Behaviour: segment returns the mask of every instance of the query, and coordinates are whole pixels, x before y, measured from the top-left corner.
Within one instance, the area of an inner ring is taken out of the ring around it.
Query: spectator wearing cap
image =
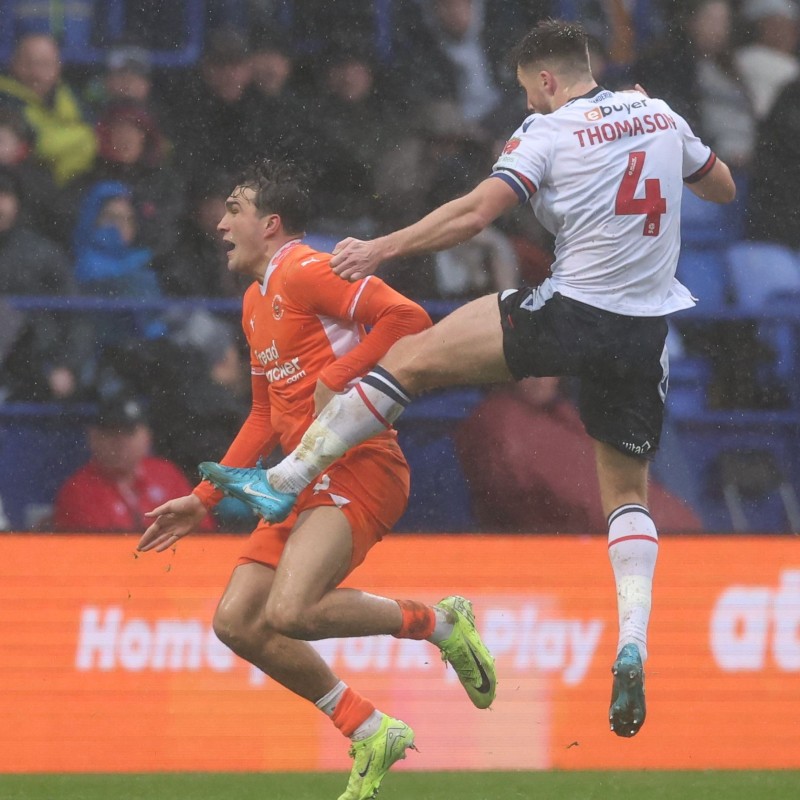
[[[195,471],[198,463],[225,451],[247,416],[250,404],[249,364],[243,351],[240,328],[202,309],[187,313],[185,309],[177,309],[163,314],[164,335],[146,341],[137,336],[106,350],[100,370],[102,386],[122,385],[146,400],[147,407],[159,410],[150,421],[155,452],[173,462],[188,475]],[[217,521],[225,527],[237,527],[246,508],[231,499],[213,512]],[[245,513],[248,523],[253,519]]]
[[[737,65],[751,100],[757,119],[764,119],[782,88],[800,76],[800,61],[797,50],[800,39],[800,8],[794,0],[747,0],[743,5],[741,11],[744,18],[752,27],[754,34],[752,41],[738,49],[735,55]]]
[[[170,252],[177,239],[177,226],[185,207],[185,189],[182,177],[169,163],[167,146],[156,119],[146,106],[129,102],[121,102],[107,106],[97,121],[98,158],[93,170],[75,185],[76,207],[91,189],[100,182],[113,181],[124,183],[130,190],[138,222],[138,243],[150,250],[154,257]]]
[[[176,165],[190,178],[194,173],[216,168],[234,170],[251,161],[255,148],[254,142],[249,140],[249,117],[257,100],[252,83],[252,67],[248,45],[243,35],[233,28],[221,28],[209,32],[198,71],[191,76],[187,85],[177,86],[178,91],[164,117],[168,135],[175,145]]]
[[[135,44],[121,44],[109,48],[106,54],[103,71],[92,78],[86,85],[83,98],[95,118],[101,115],[107,106],[119,103],[141,105],[152,107],[153,97],[153,84],[151,56],[148,50]]]
[[[146,49],[133,45],[125,45],[109,49],[106,61],[105,87],[107,102],[122,102],[144,104],[149,102],[152,89],[152,66],[150,54]]]
[[[57,493],[52,526],[58,531],[142,531],[147,524],[145,514],[171,497],[190,493],[191,487],[185,475],[172,462],[151,455],[152,434],[142,403],[134,396],[118,396],[102,401],[97,418],[87,427],[87,440],[90,456],[89,461],[66,480]],[[201,529],[214,530],[214,522],[206,516]]]
[[[21,110],[34,132],[36,155],[49,167],[57,184],[62,186],[91,168],[95,157],[96,143],[93,129],[86,121],[75,94],[61,78],[61,63],[58,45],[51,35],[34,33],[21,37],[15,47],[10,66],[10,74],[0,76],[0,107],[7,106]]]

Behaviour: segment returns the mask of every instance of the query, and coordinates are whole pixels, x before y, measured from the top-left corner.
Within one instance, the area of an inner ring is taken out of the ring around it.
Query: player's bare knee
[[[402,386],[414,396],[427,388],[427,380],[434,372],[424,355],[427,348],[426,343],[433,330],[429,328],[419,333],[404,337],[396,342],[379,364],[393,375]]]
[[[314,623],[313,616],[305,606],[288,601],[268,602],[265,612],[265,620],[268,627],[272,630],[287,637],[300,640],[306,640],[318,638],[315,634],[316,627]]]
[[[218,639],[238,655],[246,658],[248,653],[263,640],[265,633],[265,627],[262,621],[255,619],[249,619],[234,606],[222,604],[217,608],[211,625]]]
[[[214,632],[218,639],[235,653],[240,654],[246,649],[250,637],[246,635],[242,622],[237,616],[224,609],[218,609],[214,616],[212,625]]]

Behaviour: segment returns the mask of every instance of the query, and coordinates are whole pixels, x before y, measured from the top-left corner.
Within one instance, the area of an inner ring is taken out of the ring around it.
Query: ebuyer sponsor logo
[[[584,116],[587,121],[594,122],[602,120],[605,117],[615,113],[620,113],[624,112],[629,116],[632,110],[636,110],[647,107],[647,101],[643,100],[630,103],[624,103],[608,105],[601,105],[586,112],[584,112]]]
[[[767,664],[769,655],[776,668],[785,672],[800,672],[800,570],[784,570],[781,575],[777,588],[765,586],[731,586],[721,594],[713,610],[710,623],[710,646],[716,662],[721,669],[728,672],[762,671]]]
[[[112,605],[107,607],[85,606],[81,613],[75,664],[78,671],[195,671],[206,669],[221,673],[228,672],[243,664],[217,638],[208,623],[195,619],[158,619],[150,621],[138,617],[126,618],[121,606]],[[537,671],[558,676],[565,685],[577,685],[583,680],[595,654],[604,626],[602,621],[558,618],[538,604],[527,599],[523,602],[503,607],[495,605],[486,609],[479,620],[483,638],[499,663],[514,671]],[[325,640],[312,643],[331,667],[355,672],[418,671],[440,670],[442,664],[429,643],[386,636]],[[248,681],[255,686],[266,681],[266,677],[253,667]],[[446,675],[455,681],[453,670]]]

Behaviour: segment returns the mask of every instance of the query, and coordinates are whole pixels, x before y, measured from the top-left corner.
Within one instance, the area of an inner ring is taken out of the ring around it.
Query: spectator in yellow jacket
[[[35,134],[35,153],[51,170],[54,178],[59,185],[64,185],[75,177],[91,168],[95,157],[96,143],[93,128],[84,118],[74,93],[61,79],[61,64],[59,48],[55,40],[47,34],[33,33],[24,36],[17,42],[11,62],[9,75],[0,75],[0,107],[7,106],[21,110]]]

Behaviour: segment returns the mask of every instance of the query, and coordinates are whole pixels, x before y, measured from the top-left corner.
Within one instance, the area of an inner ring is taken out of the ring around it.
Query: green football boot
[[[472,702],[477,708],[484,709],[488,708],[494,700],[496,689],[496,675],[493,657],[483,642],[475,626],[475,621],[471,601],[459,596],[448,596],[438,603],[436,607],[444,610],[453,621],[454,629],[450,636],[439,644],[443,660],[452,666]]]
[[[407,748],[416,749],[414,742],[414,732],[408,725],[397,719],[384,715],[379,730],[368,738],[352,743],[350,754],[354,761],[347,787],[337,800],[370,800],[376,797],[382,780],[395,761],[405,759]]]

